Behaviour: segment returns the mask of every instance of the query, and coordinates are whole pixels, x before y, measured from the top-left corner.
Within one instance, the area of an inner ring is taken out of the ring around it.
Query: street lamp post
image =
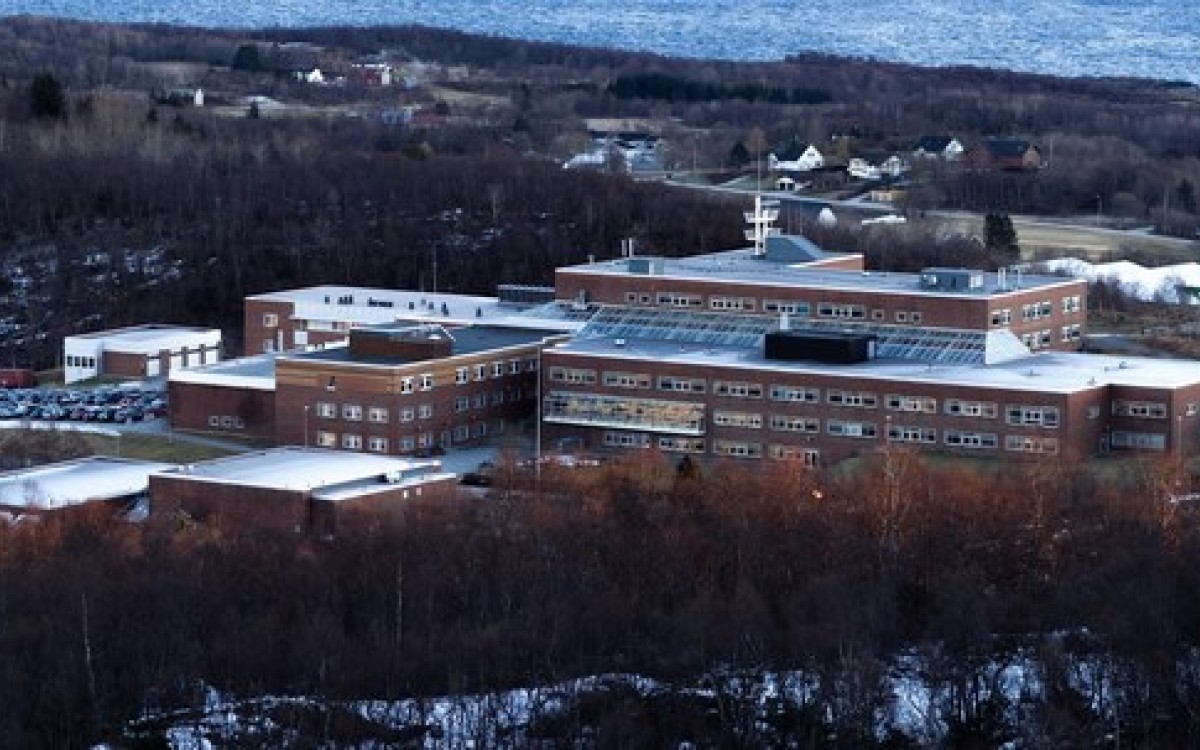
[[[303,429],[304,447],[309,447],[308,430],[308,422],[310,406],[306,404],[303,407]]]

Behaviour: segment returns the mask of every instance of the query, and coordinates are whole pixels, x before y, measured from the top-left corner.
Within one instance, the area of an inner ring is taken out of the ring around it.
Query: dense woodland
[[[147,713],[203,704],[205,684],[230,695],[300,695],[320,699],[396,699],[545,683],[602,672],[636,673],[681,686],[715,670],[802,671],[819,679],[809,700],[781,705],[770,727],[746,719],[755,706],[731,701],[718,716],[682,701],[654,709],[623,704],[559,725],[557,747],[573,746],[564,737],[589,737],[597,747],[671,747],[688,738],[702,747],[917,747],[920,739],[880,729],[889,666],[902,652],[924,660],[920,677],[938,694],[928,728],[946,747],[1098,747],[1121,737],[1122,747],[1180,748],[1200,743],[1200,579],[1200,517],[1175,495],[1178,466],[1135,463],[1118,483],[1065,461],[1021,466],[999,474],[930,465],[913,453],[880,453],[855,472],[833,474],[781,464],[749,472],[732,464],[702,475],[652,454],[596,470],[544,476],[540,490],[523,473],[502,471],[488,499],[413,503],[395,515],[349,518],[333,538],[315,539],[223,525],[113,523],[105,513],[87,513],[0,531],[0,735],[6,746],[69,748],[120,735],[125,722]],[[1031,687],[1016,697],[997,694],[997,671],[1023,663]]]

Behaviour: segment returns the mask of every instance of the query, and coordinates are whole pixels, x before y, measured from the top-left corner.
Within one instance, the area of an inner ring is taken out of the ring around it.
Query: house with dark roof
[[[962,144],[955,137],[944,135],[925,135],[918,139],[913,149],[914,158],[939,159],[946,161],[954,161],[960,158],[964,151]]]
[[[965,153],[964,160],[967,165],[972,167],[1021,171],[1034,170],[1043,166],[1043,160],[1039,149],[1027,140],[1015,138],[989,138],[974,146]]]

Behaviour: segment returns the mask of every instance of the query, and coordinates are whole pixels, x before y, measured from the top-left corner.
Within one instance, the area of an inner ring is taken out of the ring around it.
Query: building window
[[[466,396],[461,396],[456,398],[455,403],[455,411],[460,413],[468,410],[470,406],[470,399]]]
[[[475,393],[472,400],[474,409],[482,409],[486,407],[487,403],[487,394],[483,392]]]
[[[400,443],[401,451],[406,453],[415,450],[415,439],[410,436],[402,438]]]
[[[508,365],[508,374],[513,375],[520,374],[521,370],[520,360],[513,359],[515,360],[509,360]]]
[[[738,297],[728,297],[720,296],[718,297],[710,297],[709,303],[710,309],[714,310],[731,311],[742,311],[751,312],[756,309],[756,301],[754,298]]]
[[[819,451],[814,449],[789,445],[773,444],[768,447],[768,455],[771,459],[778,460],[797,461],[806,467],[811,468],[819,465]]]
[[[486,436],[488,431],[488,422],[477,422],[472,427],[472,436],[475,438],[482,438]]]
[[[496,391],[492,392],[490,399],[492,406],[501,406],[504,402],[504,393],[501,389]]]
[[[410,408],[402,408],[400,416],[402,422],[412,422],[415,418],[415,412],[413,408],[409,407]]]
[[[215,428],[220,428],[220,416],[213,415],[208,417],[208,426]]]
[[[658,380],[658,389],[664,391],[676,391],[681,392],[704,393],[706,390],[706,382],[704,379],[677,377],[673,376],[661,376]]]
[[[929,397],[923,397],[888,394],[885,398],[886,408],[895,411],[913,412],[937,414],[937,400]]]
[[[1114,400],[1112,404],[1112,416],[1118,416],[1144,418],[1163,419],[1167,418],[1167,407],[1165,403],[1140,401]]]
[[[549,374],[549,379],[553,382],[560,382],[590,385],[596,383],[596,370],[555,367],[550,369]]]
[[[362,417],[362,408],[360,405],[352,404],[343,404],[342,409],[342,416],[343,420],[354,421],[361,421]]]
[[[790,315],[808,316],[810,313],[810,306],[807,302],[791,300],[763,300],[763,312],[778,314],[786,313]]]
[[[818,316],[845,319],[865,319],[866,315],[866,310],[865,306],[856,304],[838,304],[823,302],[818,305]]]
[[[466,441],[470,436],[470,429],[468,425],[456,425],[454,433],[454,441],[459,442]]]
[[[821,393],[819,389],[778,385],[771,385],[770,390],[770,400],[785,402],[814,403],[819,403],[821,399]]]
[[[937,433],[935,429],[921,426],[888,425],[888,440],[892,442],[906,442],[911,443],[934,444],[937,440]]]
[[[603,384],[609,387],[634,388],[647,389],[651,387],[651,378],[648,374],[611,371],[607,371],[603,373]]]
[[[336,418],[337,410],[336,404],[328,402],[319,402],[315,404],[315,412],[317,417],[324,418]]]
[[[1165,450],[1166,444],[1166,438],[1164,434],[1114,430],[1110,437],[1110,446],[1114,448],[1122,448],[1153,451],[1160,452]]]
[[[738,382],[733,382],[714,380],[712,386],[714,395],[726,397],[761,399],[763,395],[763,387],[761,383]]]
[[[1062,314],[1067,315],[1076,313],[1081,310],[1081,295],[1074,295],[1072,296],[1063,297],[1061,301],[1062,305]]]
[[[661,436],[658,441],[658,445],[659,449],[667,452],[688,453],[704,453],[706,449],[706,444],[704,438],[692,438],[673,436]]]
[[[663,306],[681,308],[700,308],[702,305],[702,296],[695,294],[687,294],[679,293],[666,292],[657,294],[657,304]]]
[[[908,323],[908,316],[907,312],[903,311],[897,311],[895,314],[895,321],[898,323]]]
[[[336,446],[337,442],[337,437],[336,433],[327,431],[318,431],[316,434],[316,446],[331,448]]]
[[[1006,420],[1008,424],[1020,426],[1040,426],[1048,428],[1057,428],[1059,424],[1059,412],[1057,407],[1043,406],[1009,405],[1006,408]]]
[[[355,434],[342,434],[342,448],[350,450],[359,450],[362,446],[362,439],[361,435]]]
[[[762,444],[758,443],[721,440],[713,440],[713,454],[720,456],[743,458],[752,458],[756,459],[762,457]]]
[[[835,436],[861,438],[874,438],[877,434],[877,427],[874,423],[864,422],[850,422],[838,420],[828,420],[826,424],[826,430],[828,435]]]
[[[997,416],[997,406],[994,402],[966,401],[955,399],[947,399],[944,403],[944,413],[951,416],[993,418]]]
[[[608,447],[633,448],[631,447],[642,448],[650,447],[650,436],[646,433],[623,432],[607,431],[603,437],[603,444]]]
[[[401,379],[401,394],[412,394],[414,390],[415,377],[411,376],[406,376]]]
[[[872,409],[877,407],[877,396],[869,392],[853,392],[836,390],[830,389],[826,395],[826,402],[830,404],[843,406],[843,407],[866,408]]]
[[[923,317],[921,312],[910,312],[909,319],[912,324],[918,324],[922,323]]]
[[[431,374],[423,374],[420,376],[421,388],[422,391],[430,391],[434,386],[434,376]]]
[[[498,378],[503,377],[504,373],[504,362],[492,362],[491,365],[491,373],[493,378]]]
[[[459,385],[466,384],[469,380],[469,373],[467,367],[457,367],[455,381]]]
[[[368,450],[372,452],[381,453],[386,453],[388,450],[388,442],[387,438],[376,436],[372,436],[368,438]]]
[[[634,398],[619,396],[565,392],[550,392],[544,398],[544,421],[552,423],[619,429],[639,429],[652,432],[701,434],[704,429],[704,404],[667,400]]]
[[[954,447],[980,449],[995,449],[998,443],[996,434],[991,433],[951,430],[945,430],[943,439],[946,445]]]
[[[1011,309],[1005,308],[1005,309],[992,310],[991,323],[994,326],[1008,326],[1011,322]]]
[[[278,327],[278,315],[275,313],[264,313],[262,317],[262,323],[264,328],[274,328]]]
[[[487,370],[487,364],[476,364],[474,367],[474,380],[481,381],[486,378]]]
[[[713,422],[714,426],[752,429],[761,429],[763,421],[761,414],[727,411],[715,411],[713,415]]]
[[[1053,454],[1058,452],[1058,442],[1056,438],[1009,435],[1005,441],[1005,450],[1016,452]]]
[[[423,420],[433,418],[433,406],[430,404],[423,404],[418,407],[418,418]]]
[[[368,412],[368,418],[370,422],[380,424],[387,423],[389,419],[389,414],[388,409],[380,407],[371,407]]]
[[[807,433],[814,434],[820,432],[820,420],[814,418],[772,414],[769,421],[769,429],[776,431]]]

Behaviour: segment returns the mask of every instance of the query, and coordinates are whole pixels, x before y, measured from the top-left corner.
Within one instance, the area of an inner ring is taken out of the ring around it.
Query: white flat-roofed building
[[[39,515],[97,501],[113,502],[131,510],[145,501],[151,475],[176,468],[175,464],[99,456],[78,459],[0,473],[0,514],[9,520],[26,514]]]
[[[196,520],[233,523],[288,530],[329,532],[335,528],[338,515],[354,509],[387,510],[398,502],[456,490],[457,475],[443,471],[440,462],[298,447],[281,447],[183,466],[154,476],[149,485],[155,514],[184,514]]]
[[[173,370],[215,363],[221,360],[222,338],[219,330],[194,327],[157,324],[149,324],[69,336],[63,341],[64,382],[69,384],[101,376],[160,377]]]

